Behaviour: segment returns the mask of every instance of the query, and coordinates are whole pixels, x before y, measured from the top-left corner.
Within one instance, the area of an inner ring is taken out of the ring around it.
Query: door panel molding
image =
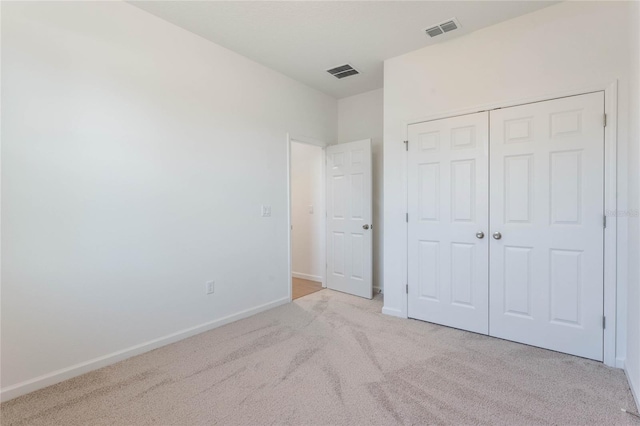
[[[602,125],[604,93],[587,94],[490,111],[490,161],[492,165],[490,173],[490,232],[501,232],[502,239],[491,239],[490,282],[490,335],[601,361],[603,357],[603,262],[604,166],[603,162],[604,132]],[[516,122],[527,116],[532,136],[526,142],[512,143],[505,123]],[[513,246],[529,247],[526,276],[505,273],[518,252]],[[526,316],[504,311],[503,306],[527,299],[529,311]]]
[[[372,270],[372,172],[371,139],[328,146],[326,150],[326,163],[327,189],[326,196],[327,218],[327,255],[326,276],[327,288],[371,299],[373,295]]]
[[[408,313],[410,317],[485,334],[489,333],[488,320],[488,266],[489,246],[487,238],[481,239],[475,235],[480,231],[488,235],[488,113],[484,112],[439,121],[417,124],[410,129],[409,146],[408,263]]]
[[[604,231],[604,314],[606,318],[606,327],[604,331],[604,363],[609,366],[623,368],[626,349],[626,312],[625,303],[628,249],[624,243],[624,238],[617,237],[626,235],[627,225],[625,220],[618,220],[614,212],[628,209],[627,192],[627,169],[623,166],[618,171],[617,160],[619,149],[622,155],[626,152],[626,145],[618,146],[617,126],[618,120],[618,80],[597,82],[591,85],[563,91],[558,91],[522,98],[475,105],[470,107],[445,111],[404,121],[405,136],[403,140],[408,140],[409,125],[471,114],[479,112],[603,91],[605,95],[604,107],[608,122],[604,129],[605,137],[604,157],[605,167],[605,212],[610,212],[607,216],[607,226]],[[405,295],[399,307],[384,306],[383,313],[404,318],[408,317],[408,299]],[[511,143],[517,143],[518,137],[527,138],[527,123],[521,123],[513,129]],[[402,286],[398,285],[393,289],[390,284],[386,290],[405,293],[404,284],[408,278],[406,269],[402,277],[398,277]],[[421,143],[424,149],[437,149],[439,141],[425,138]],[[405,162],[403,177],[407,180],[407,162]]]

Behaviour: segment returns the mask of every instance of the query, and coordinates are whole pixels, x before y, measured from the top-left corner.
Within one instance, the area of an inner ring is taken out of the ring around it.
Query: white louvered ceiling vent
[[[453,31],[461,27],[459,23],[455,17],[451,19],[437,25],[430,27],[424,31],[431,37],[435,37],[442,34]]]
[[[359,74],[359,71],[358,71],[350,65],[349,64],[345,64],[345,65],[340,66],[327,70],[328,73],[339,79],[341,79],[350,76]]]

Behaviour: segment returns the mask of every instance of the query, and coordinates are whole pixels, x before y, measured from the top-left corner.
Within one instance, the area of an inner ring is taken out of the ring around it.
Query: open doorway
[[[290,172],[291,264],[291,295],[293,300],[321,290],[325,285],[325,271],[326,267],[325,252],[325,216],[324,151],[323,147],[297,141],[292,139],[290,143]]]

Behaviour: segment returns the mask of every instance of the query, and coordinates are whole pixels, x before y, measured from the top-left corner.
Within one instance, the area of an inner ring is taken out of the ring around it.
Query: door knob
[[[479,239],[483,239],[485,235],[482,231],[478,231],[476,234],[476,237]]]
[[[502,237],[501,233],[499,232],[494,232],[493,234],[493,238],[497,240],[501,239]]]
[[[361,227],[365,230],[368,230],[369,229],[369,225],[367,224],[365,224]]]

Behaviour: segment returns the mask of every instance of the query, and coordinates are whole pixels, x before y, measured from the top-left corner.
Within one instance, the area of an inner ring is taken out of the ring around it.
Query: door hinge
[[[607,317],[603,316],[602,321],[602,325],[603,329],[606,329],[606,318]]]
[[[603,228],[606,228],[607,226],[607,217],[605,214],[603,217]]]
[[[406,214],[406,221],[408,224],[409,220],[409,216],[407,212]]]
[[[408,294],[408,284],[406,284],[406,294]]]
[[[603,127],[606,127],[607,125],[607,114],[605,114],[607,113],[603,114]]]
[[[403,143],[405,144],[405,148],[407,152],[408,150],[408,145],[409,141],[407,140],[403,141]]]

